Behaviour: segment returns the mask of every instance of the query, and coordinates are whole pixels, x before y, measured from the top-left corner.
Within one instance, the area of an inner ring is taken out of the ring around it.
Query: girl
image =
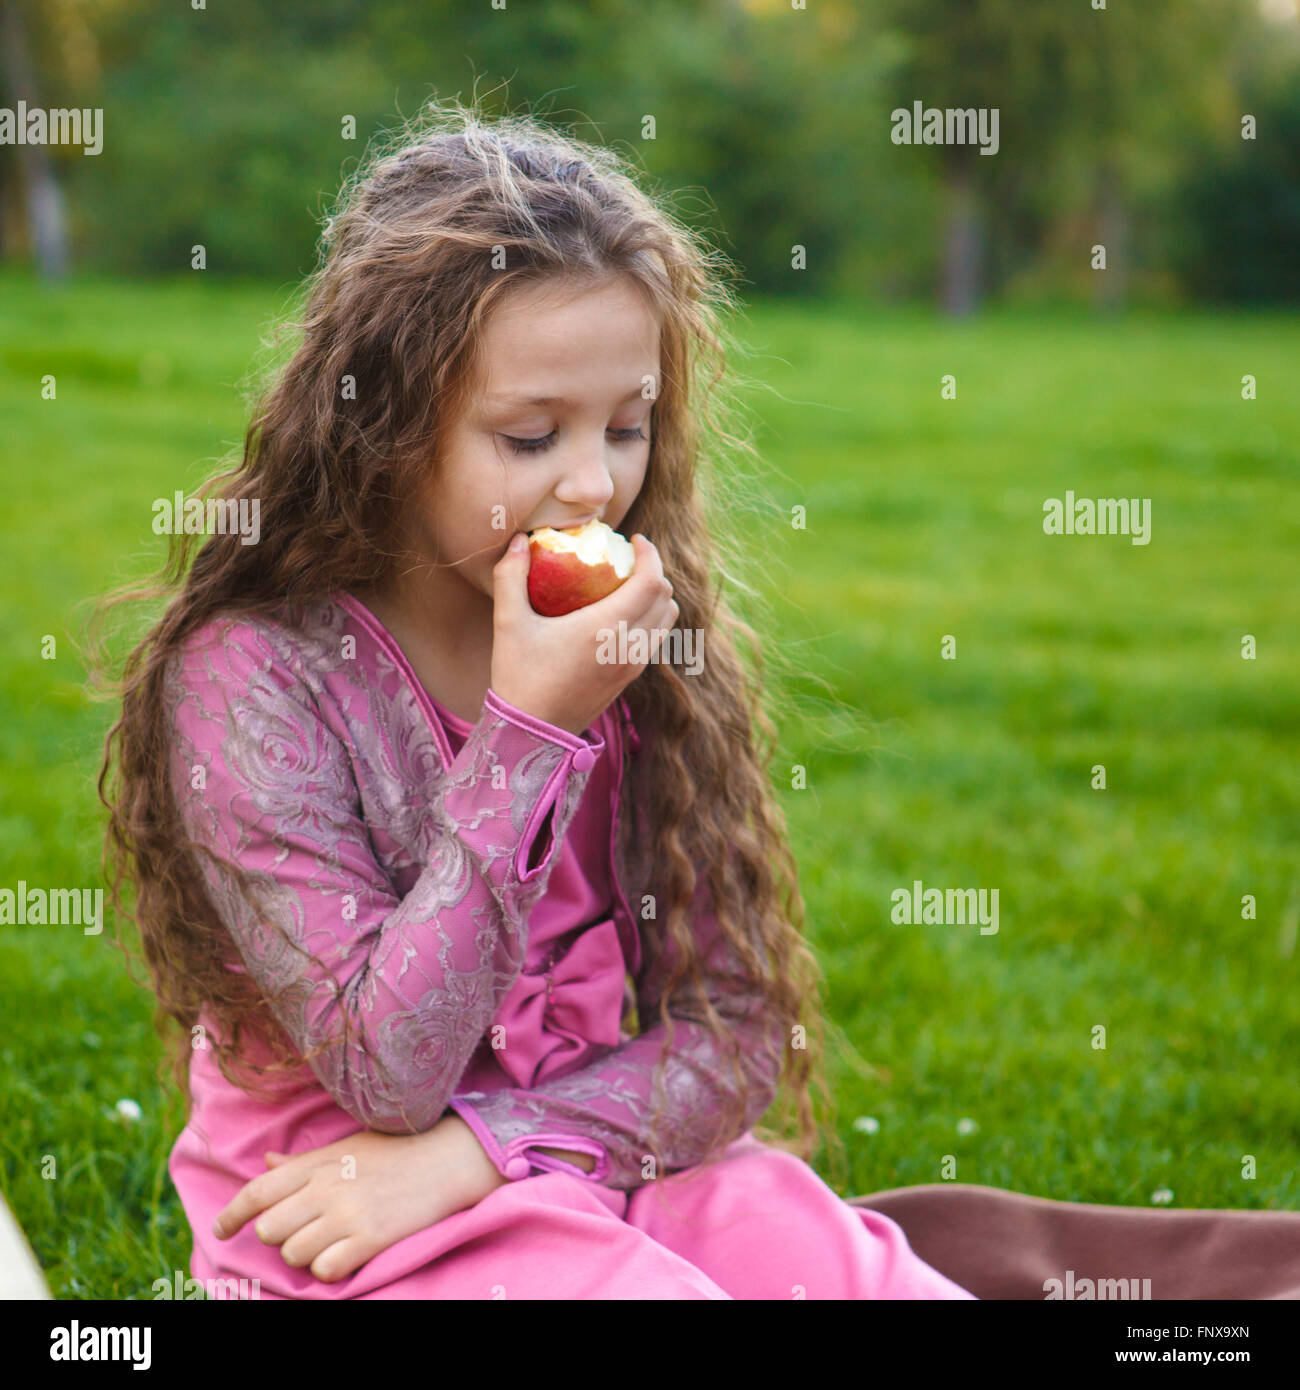
[[[194,1232],[193,1276],[259,1278],[262,1297],[517,1298],[971,1297],[913,1255],[892,1219],[847,1205],[796,1155],[751,1133],[784,1081],[794,1094],[805,1149],[810,1139],[808,1024],[816,1030],[816,967],[799,933],[803,904],[752,726],[771,732],[733,638],[753,635],[710,586],[714,556],[695,479],[701,446],[730,440],[718,402],[723,294],[706,251],[635,185],[608,151],[564,139],[522,116],[491,122],[453,102],[359,176],[327,228],[296,351],[248,429],[242,465],[213,486],[260,509],[260,541],[213,534],[186,573],[182,538],[173,559],[181,592],[127,664],[123,711],[106,754],[115,878],[135,878],[144,948],[163,1010],[179,1022],[192,1107],[169,1167]],[[612,596],[561,618],[540,618],[527,603],[528,530],[596,519],[633,537],[636,571]],[[650,662],[602,663],[600,633],[646,633]],[[662,639],[679,623],[699,635],[704,669],[675,670]]]
[[[809,1096],[821,1016],[793,862],[765,776],[773,730],[736,643],[755,639],[713,586],[715,568],[734,575],[739,552],[706,529],[704,457],[744,443],[728,429],[718,260],[636,186],[613,155],[516,117],[490,122],[453,102],[360,173],[327,228],[295,352],[258,408],[238,467],[208,490],[259,509],[260,539],[213,534],[189,563],[188,538],[175,537],[163,617],[131,655],[101,777],[115,895],[128,876],[161,1012],[181,1025],[176,1061],[191,1107],[169,1167],[194,1233],[194,1277],[256,1280],[262,1298],[1046,1298],[1048,1281],[1133,1273],[1108,1266],[1118,1249],[1141,1251],[1157,1297],[1214,1296],[1220,1270],[1237,1297],[1300,1294],[1296,1213],[1141,1213],[943,1183],[843,1201],[807,1166],[815,1135]],[[634,537],[635,573],[611,596],[560,618],[539,618],[527,601],[527,531],[595,519]],[[646,638],[650,661],[607,662],[602,632]],[[778,1096],[798,1116],[798,1145],[757,1126]],[[699,637],[703,664],[680,669],[665,635],[679,625]],[[1192,1293],[1167,1292],[1192,1269]]]

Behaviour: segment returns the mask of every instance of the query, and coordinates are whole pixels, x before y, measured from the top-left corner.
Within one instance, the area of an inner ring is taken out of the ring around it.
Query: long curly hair
[[[128,655],[113,688],[122,705],[105,747],[98,792],[109,812],[104,861],[119,919],[134,919],[157,999],[159,1031],[180,1025],[172,1060],[181,1091],[200,1009],[215,1025],[211,1043],[224,1076],[253,1091],[275,1071],[303,1063],[269,1017],[268,1000],[247,974],[228,970],[233,944],[210,903],[170,788],[164,690],[167,667],[190,635],[219,612],[273,616],[292,603],[383,585],[399,562],[402,509],[428,479],[429,461],[474,388],[485,316],[515,287],[553,279],[576,283],[630,276],[652,305],[661,325],[662,379],[645,482],[621,528],[645,533],[658,547],[680,609],[679,627],[701,633],[704,669],[686,676],[661,655],[624,691],[636,725],[655,745],[637,776],[638,817],[646,827],[657,922],[641,924],[647,970],[655,969],[666,936],[675,948],[658,1012],[667,1031],[660,1069],[672,1046],[674,1015],[705,1020],[734,1068],[707,1162],[749,1126],[765,1141],[810,1160],[821,1138],[813,1087],[828,1107],[818,966],[803,937],[804,909],[783,815],[767,779],[777,737],[756,630],[726,603],[724,585],[740,587],[757,612],[766,608],[757,588],[743,581],[745,550],[728,507],[746,486],[740,461],[759,457],[742,419],[726,319],[734,308],[730,263],[670,209],[666,195],[644,191],[623,157],[522,114],[491,116],[456,99],[433,103],[373,145],[324,224],[317,265],[302,290],[293,350],[260,387],[238,465],[207,481],[200,496],[261,501],[261,543],[249,546],[236,534],[172,535],[167,560],[154,582],[109,594],[100,612],[145,596],[167,601],[161,616]],[[704,864],[720,931],[762,998],[762,1020],[783,1038],[773,1125],[756,1124],[768,1109],[748,1093],[739,1042],[707,1000],[690,912],[697,888],[696,862]],[[348,374],[358,387],[342,399],[337,383]],[[125,886],[135,885],[134,911],[122,908]]]

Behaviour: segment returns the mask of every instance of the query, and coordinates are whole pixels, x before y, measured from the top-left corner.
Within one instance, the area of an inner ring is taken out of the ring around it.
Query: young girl
[[[726,427],[718,265],[685,229],[637,188],[613,156],[517,117],[491,122],[455,104],[362,173],[328,226],[295,351],[248,429],[242,466],[213,484],[221,499],[258,507],[261,535],[211,534],[192,561],[177,537],[171,605],[126,663],[123,714],[110,735],[103,777],[116,882],[135,880],[135,913],[162,1010],[181,1025],[177,1062],[192,1105],[169,1166],[194,1233],[195,1278],[257,1280],[261,1298],[975,1298],[917,1254],[892,1216],[839,1198],[808,1165],[818,992],[792,860],[755,731],[772,732],[735,641],[754,637],[713,585],[738,562],[705,528],[703,455],[741,442]],[[526,532],[595,518],[633,538],[635,573],[607,598],[559,618],[540,618],[528,603]],[[1008,1209],[925,1188],[882,1194],[902,1212],[915,1191],[947,1222],[973,1276],[985,1270]],[[778,1094],[798,1108],[802,1155],[754,1133]],[[604,661],[603,632],[645,636],[651,661]],[[674,627],[700,638],[703,665],[674,658]],[[1027,1221],[1055,1204],[998,1193]]]
[[[242,466],[218,482],[221,497],[259,507],[260,538],[207,537],[164,617],[128,661],[122,717],[110,736],[111,852],[138,886],[137,921],[163,1010],[181,1024],[192,1109],[169,1166],[194,1233],[194,1277],[259,1279],[262,1298],[970,1298],[917,1257],[892,1219],[848,1205],[795,1155],[750,1133],[786,1080],[808,1125],[806,1029],[816,1026],[815,966],[798,932],[802,909],[780,815],[769,794],[752,724],[770,729],[731,635],[750,634],[712,587],[713,554],[695,474],[702,446],[727,434],[711,396],[723,298],[705,250],[634,185],[609,152],[564,139],[522,116],[492,122],[453,103],[360,176],[328,226],[297,349],[248,430]],[[633,538],[635,573],[610,597],[561,618],[540,618],[527,602],[528,531],[596,519]],[[651,661],[602,662],[601,632],[645,633]],[[664,636],[680,624],[702,642],[703,668],[671,664]]]

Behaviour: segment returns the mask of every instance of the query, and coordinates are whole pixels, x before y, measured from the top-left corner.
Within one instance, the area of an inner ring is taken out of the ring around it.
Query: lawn
[[[759,555],[766,638],[788,699],[774,776],[790,825],[831,1014],[849,1041],[826,1058],[849,1160],[846,1195],[951,1178],[1053,1197],[1119,1204],[1300,1209],[1300,1118],[1290,1066],[1300,1051],[1298,806],[1300,802],[1300,510],[1297,506],[1300,322],[1275,316],[1135,315],[1107,322],[1073,313],[998,312],[957,327],[918,312],[757,303],[737,328],[755,354],[742,362],[766,471],[752,492],[729,494]],[[286,286],[81,281],[54,294],[12,274],[0,278],[0,392],[4,566],[0,578],[0,888],[98,885],[102,821],[93,785],[111,709],[87,699],[76,643],[92,596],[151,569],[163,544],[151,531],[153,499],[192,490],[243,434],[241,386]],[[70,927],[0,925],[0,1143],[3,1189],[59,1297],[143,1298],[189,1260],[188,1228],[164,1166],[181,1120],[178,1099],[160,1085],[150,994],[130,978],[111,938]],[[1150,544],[1119,536],[1044,535],[1043,502],[1071,490],[1078,497],[1151,499]],[[891,893],[924,886],[999,890],[999,928],[891,921]],[[1242,400],[1245,374],[1256,377],[1258,400]]]

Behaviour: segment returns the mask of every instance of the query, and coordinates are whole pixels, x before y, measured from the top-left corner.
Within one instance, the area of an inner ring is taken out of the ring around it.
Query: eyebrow
[[[537,396],[515,395],[500,393],[489,393],[486,399],[496,404],[539,406],[555,405],[573,406],[578,403],[564,396]],[[640,396],[643,389],[639,384],[623,397],[619,404]]]

